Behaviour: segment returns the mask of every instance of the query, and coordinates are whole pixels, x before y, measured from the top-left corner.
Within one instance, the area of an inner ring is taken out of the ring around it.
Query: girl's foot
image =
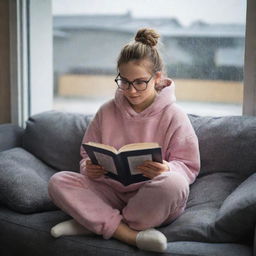
[[[56,238],[67,235],[88,235],[93,233],[87,229],[73,219],[72,219],[60,223],[54,226],[51,230],[51,235]]]
[[[139,232],[136,237],[136,243],[137,247],[143,250],[149,251],[160,252],[164,252],[167,248],[167,239],[164,234],[159,231],[155,229],[151,228],[152,229],[149,229],[142,231]]]

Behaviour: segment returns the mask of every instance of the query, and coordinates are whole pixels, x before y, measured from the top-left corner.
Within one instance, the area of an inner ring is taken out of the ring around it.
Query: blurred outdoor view
[[[162,43],[161,50],[165,63],[168,76],[174,80],[176,84],[177,103],[188,113],[203,115],[242,115],[243,87],[243,71],[245,36],[245,23],[246,1],[234,0],[195,0],[191,1],[183,0],[161,0],[157,1],[141,0],[120,1],[102,0],[93,1],[81,0],[52,0],[53,20],[54,82],[54,109],[72,112],[94,114],[103,103],[113,97],[116,89],[114,79],[116,75],[116,60],[123,45],[134,39],[134,35],[139,28],[146,27],[154,28],[160,33]]]

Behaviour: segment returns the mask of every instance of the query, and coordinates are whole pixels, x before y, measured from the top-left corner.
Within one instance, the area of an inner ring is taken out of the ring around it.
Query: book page
[[[128,162],[131,174],[132,175],[140,174],[142,173],[136,170],[137,166],[138,166],[144,163],[144,161],[148,160],[152,161],[152,155],[150,154],[146,155],[133,156],[127,157]]]
[[[85,143],[85,144],[93,146],[99,148],[105,149],[114,153],[117,154],[117,150],[113,147],[112,146],[99,143],[93,142],[87,142],[89,143]]]
[[[109,172],[113,173],[117,175],[117,172],[114,161],[112,157],[98,152],[94,152],[94,154],[99,164],[100,165],[104,167],[104,169],[108,171]]]
[[[151,142],[147,143],[147,142],[145,143],[138,143],[128,144],[120,148],[118,151],[120,154],[120,152],[129,151],[135,150],[148,149],[160,147],[158,143],[149,143]]]

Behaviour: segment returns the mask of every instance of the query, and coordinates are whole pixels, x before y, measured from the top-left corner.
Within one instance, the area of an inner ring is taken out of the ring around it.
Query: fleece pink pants
[[[49,194],[54,203],[65,212],[71,216],[78,222],[89,230],[97,234],[102,235],[105,239],[109,239],[114,233],[121,221],[125,223],[131,228],[135,230],[143,230],[169,223],[179,216],[184,211],[189,191],[189,184],[181,174],[174,172],[167,172],[160,175],[149,181],[133,184],[125,187],[120,183],[111,179],[101,178],[96,180],[92,180],[82,174],[78,173],[64,171],[56,173],[52,176],[49,182]]]

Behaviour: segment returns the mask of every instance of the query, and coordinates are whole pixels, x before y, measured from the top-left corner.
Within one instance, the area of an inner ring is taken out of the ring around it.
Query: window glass
[[[133,39],[134,35],[139,28],[146,27],[154,28],[160,33],[162,44],[160,48],[164,59],[168,76],[175,81],[177,102],[187,113],[202,115],[242,115],[243,87],[243,68],[244,58],[246,1],[234,0],[219,1],[213,0],[196,0],[192,1],[178,0],[140,1],[136,0],[124,1],[111,1],[97,0],[93,1],[81,0],[68,1],[62,0],[52,0],[53,20],[54,83],[54,109],[75,112],[94,114],[103,103],[113,97],[116,89],[114,79],[117,73],[116,68],[116,60],[122,46]]]

